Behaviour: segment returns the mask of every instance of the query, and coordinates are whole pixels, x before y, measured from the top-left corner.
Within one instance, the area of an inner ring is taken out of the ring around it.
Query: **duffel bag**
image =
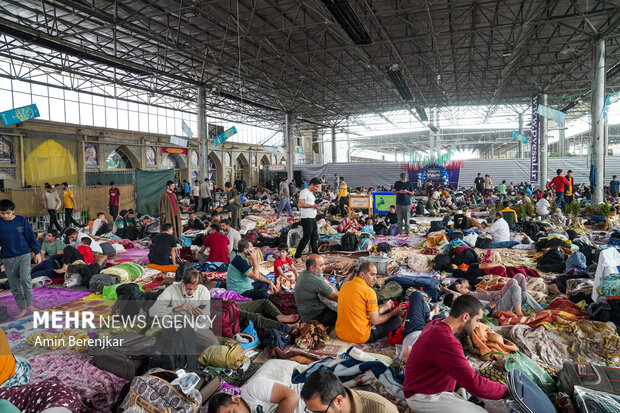
[[[358,271],[360,267],[363,262],[369,262],[375,265],[378,275],[388,275],[392,273],[395,268],[399,268],[397,262],[392,259],[388,257],[374,256],[369,256],[365,257],[361,257],[357,259],[356,271]]]
[[[202,404],[202,399],[199,391],[194,388],[190,391],[193,396],[188,396],[178,390],[170,383],[179,377],[175,372],[158,369],[152,369],[144,375],[135,377],[132,381],[129,392],[121,406],[124,411],[133,406],[141,407],[148,412],[165,412],[188,413],[194,413],[199,411]]]
[[[112,342],[118,342],[120,346],[95,347],[90,350],[93,355],[93,363],[95,367],[108,372],[125,379],[130,380],[137,376],[144,374],[148,368],[150,363],[150,355],[156,342],[155,338],[134,333],[126,332],[111,337]]]
[[[574,391],[574,386],[579,386],[594,390],[620,395],[620,368],[595,365],[588,363],[565,361],[561,370],[558,374],[558,389],[572,396]]]
[[[114,275],[104,274],[96,274],[91,277],[89,284],[89,291],[96,293],[102,293],[105,286],[109,286],[121,283],[120,277]]]
[[[441,291],[440,283],[439,279],[426,276],[419,276],[415,277],[407,276],[392,276],[386,280],[386,284],[392,281],[399,283],[404,290],[412,287],[418,290],[421,289],[430,296],[433,302],[437,302]]]

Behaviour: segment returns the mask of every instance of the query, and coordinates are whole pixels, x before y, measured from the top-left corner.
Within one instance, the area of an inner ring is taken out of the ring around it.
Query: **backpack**
[[[195,389],[191,390],[193,397],[189,397],[171,385],[171,382],[178,377],[175,372],[158,369],[151,369],[145,375],[134,377],[131,383],[130,389],[128,394],[121,405],[123,412],[132,406],[138,406],[150,413],[166,413],[170,412],[181,413],[197,413],[202,403],[200,393]]]
[[[341,240],[341,250],[344,251],[354,251],[356,250],[357,242],[357,238],[355,234],[350,232],[346,232],[343,236]]]
[[[249,241],[254,245],[257,245],[259,238],[259,234],[256,230],[252,230],[243,235],[243,239],[245,239]]]
[[[463,232],[462,231],[454,230],[449,233],[449,238],[447,238],[451,241],[458,238],[459,239],[463,240],[464,236]]]
[[[226,338],[222,340],[220,345],[214,345],[206,348],[199,357],[198,360],[200,364],[215,367],[231,369],[235,370],[242,366],[248,359],[245,355],[243,349],[239,343],[232,339]]]
[[[442,219],[442,221],[436,220],[438,221],[431,221],[431,223],[429,233],[440,231],[444,229],[445,229],[444,223]]]
[[[388,235],[389,233],[389,229],[387,225],[384,221],[374,225],[373,228],[373,229],[377,236],[378,235]]]
[[[523,232],[530,238],[534,240],[539,231],[539,227],[537,223],[532,221],[527,221],[523,223]]]
[[[476,240],[475,248],[485,249],[489,249],[491,247],[492,243],[492,238],[480,236],[478,236]]]
[[[543,254],[539,259],[537,263],[537,269],[540,271],[552,273],[563,273],[565,269],[566,255],[559,247],[555,247],[547,250]]]
[[[433,269],[437,271],[446,271],[450,272],[452,271],[451,260],[449,255],[445,254],[440,254],[436,256],[435,257],[433,263]]]
[[[116,293],[117,299],[113,306],[112,313],[114,314],[117,309],[121,316],[135,316],[139,314],[142,307],[143,293],[140,289],[140,285],[133,283],[128,283],[124,284],[120,284],[116,289]]]
[[[389,235],[392,236],[397,236],[399,231],[398,225],[396,224],[392,224],[389,229]]]
[[[379,243],[376,247],[377,252],[379,253],[383,253],[388,254],[392,251],[392,247],[389,243],[383,242],[384,243]]]
[[[223,300],[211,300],[211,304],[210,309],[212,318],[214,318],[212,329],[215,335],[226,337],[231,337],[240,332],[239,319],[239,310],[235,301]]]
[[[263,335],[262,339],[263,343],[267,349],[279,348],[280,350],[284,350],[291,345],[290,332],[290,328],[286,327],[289,331],[289,333],[280,330],[284,325],[276,329],[266,329],[263,331]]]
[[[104,274],[96,274],[92,276],[89,282],[89,291],[96,293],[102,293],[105,286],[115,285],[120,283],[120,277],[112,275]]]
[[[455,254],[451,253],[450,256],[452,264],[459,266],[463,264],[469,265],[480,262],[480,259],[473,249],[469,248],[463,251],[459,254]]]
[[[186,274],[190,271],[194,270],[194,267],[192,263],[187,261],[179,264],[177,269],[175,273],[175,281],[180,282]]]
[[[151,366],[156,367],[160,367],[167,370],[190,369],[197,369],[196,342],[196,333],[194,329],[188,326],[186,326],[178,330],[175,328],[166,328],[157,338],[155,345],[153,349]]]

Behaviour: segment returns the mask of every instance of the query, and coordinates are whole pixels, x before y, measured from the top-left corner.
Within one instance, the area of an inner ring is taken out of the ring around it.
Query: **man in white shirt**
[[[68,239],[71,246],[77,249],[81,244],[81,240],[84,238],[90,238],[91,240],[90,248],[92,249],[93,253],[103,254],[102,248],[99,243],[89,236],[85,234],[74,229],[70,229],[65,232],[65,234]]]
[[[229,241],[228,247],[229,249],[228,253],[232,255],[231,253],[238,250],[238,243],[242,238],[239,232],[234,228],[230,226],[230,221],[226,219],[221,221],[220,225],[223,232],[227,237]]]
[[[491,227],[487,228],[484,232],[491,234],[493,239],[493,243],[503,242],[510,241],[510,231],[508,223],[504,219],[502,213],[495,213],[495,221]]]
[[[314,193],[320,188],[320,180],[317,178],[312,178],[307,188],[305,188],[299,193],[298,207],[301,212],[301,222],[303,230],[303,235],[296,249],[295,258],[300,258],[308,242],[310,242],[310,247],[313,254],[318,254],[318,230],[316,220],[317,211],[320,207],[315,204],[315,198]]]
[[[202,184],[200,184],[199,193],[202,203],[201,208],[203,212],[208,212],[209,206],[211,202],[212,196],[211,186],[207,177]]]
[[[550,204],[548,200],[547,199],[547,195],[545,194],[544,196],[539,199],[536,205],[536,213],[543,218],[546,218],[549,214]]]
[[[194,211],[199,211],[200,195],[200,188],[199,181],[195,179],[194,184],[194,185],[191,189],[192,196],[194,204]]]
[[[295,384],[287,385],[283,383],[265,378],[256,378],[249,381],[241,387],[241,396],[232,396],[226,393],[217,393],[210,398],[208,412],[211,413],[252,413],[256,412],[271,413],[304,413],[305,405],[299,395],[304,384]]]
[[[174,283],[165,289],[159,296],[153,305],[149,310],[149,316],[160,319],[162,325],[167,322],[166,317],[178,315],[185,315],[189,317],[201,317],[196,319],[195,326],[205,325],[205,328],[196,328],[197,340],[197,347],[203,349],[211,345],[217,345],[219,342],[212,331],[208,317],[210,314],[210,294],[208,289],[200,283],[202,275],[200,271],[194,270],[188,272],[182,279],[180,283]]]

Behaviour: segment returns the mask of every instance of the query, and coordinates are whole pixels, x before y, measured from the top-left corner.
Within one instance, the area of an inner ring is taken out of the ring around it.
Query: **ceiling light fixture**
[[[354,43],[360,45],[367,44],[371,44],[372,40],[368,32],[359,18],[347,0],[322,0],[322,2],[342,28]]]
[[[406,82],[401,70],[400,70],[397,65],[395,70],[393,65],[387,72],[389,78],[392,82],[403,100],[408,101],[413,101],[413,96]]]

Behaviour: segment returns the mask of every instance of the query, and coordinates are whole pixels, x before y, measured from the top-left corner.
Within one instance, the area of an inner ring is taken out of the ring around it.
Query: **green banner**
[[[138,169],[136,173],[135,196],[136,194],[136,208],[138,213],[145,213],[151,216],[159,216],[159,203],[161,195],[166,190],[165,183],[174,180],[174,169],[159,171],[145,171]]]

